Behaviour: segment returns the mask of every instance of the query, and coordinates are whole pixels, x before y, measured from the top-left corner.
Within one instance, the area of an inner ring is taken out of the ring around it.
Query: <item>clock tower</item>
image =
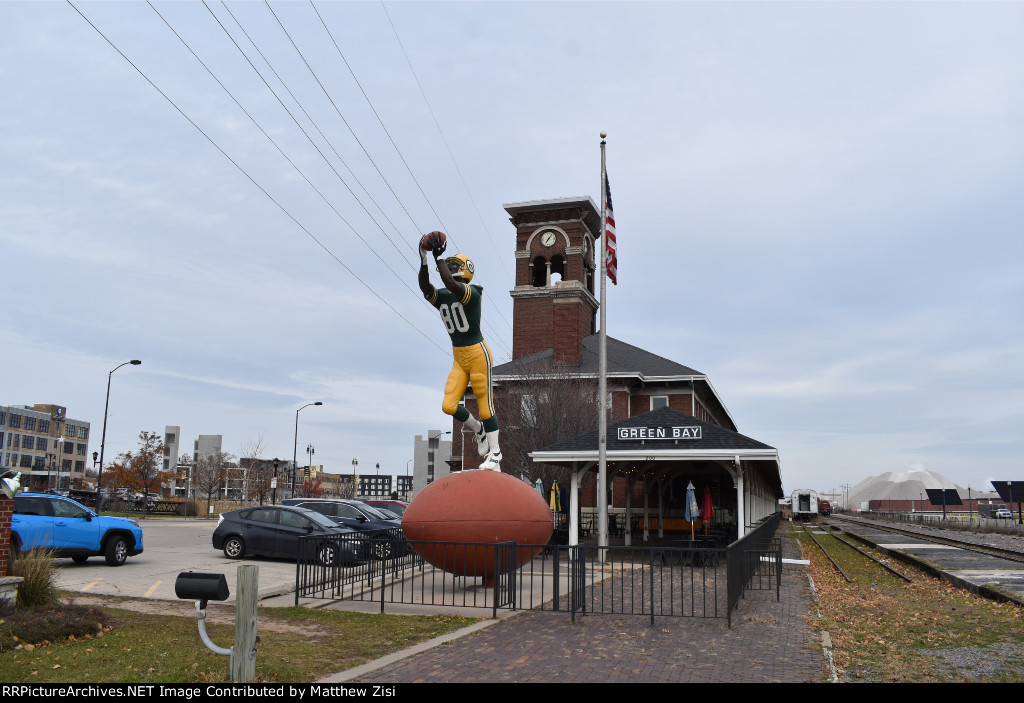
[[[595,296],[595,243],[600,235],[600,218],[598,208],[588,196],[508,204],[504,206],[516,228],[515,287],[511,292],[513,300],[513,360],[552,348],[556,365],[577,365],[581,362],[583,338],[596,332],[596,313],[600,303]]]

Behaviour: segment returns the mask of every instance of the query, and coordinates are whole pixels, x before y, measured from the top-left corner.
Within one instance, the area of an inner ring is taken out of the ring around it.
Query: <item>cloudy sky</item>
[[[292,455],[297,407],[323,401],[301,412],[297,446],[336,473],[380,464],[384,473],[404,473],[416,434],[449,425],[439,407],[451,346],[436,313],[418,296],[414,245],[422,232],[443,228],[474,261],[486,291],[485,334],[500,362],[510,358],[513,231],[502,204],[587,194],[599,203],[599,133],[605,130],[619,237],[619,283],[608,296],[608,334],[707,373],[743,433],[780,449],[785,487],[827,490],[887,471],[935,470],[966,486],[986,487],[988,478],[1021,478],[1024,418],[1024,245],[1021,234],[1024,173],[1024,3],[588,2],[76,2],[0,2],[0,249],[4,306],[0,307],[0,404],[58,403],[94,427],[90,449],[97,449],[109,370],[132,358],[144,360],[113,375],[106,455],[133,448],[138,431],[179,424],[187,442],[199,434],[222,434],[229,453],[262,436],[268,457]]]

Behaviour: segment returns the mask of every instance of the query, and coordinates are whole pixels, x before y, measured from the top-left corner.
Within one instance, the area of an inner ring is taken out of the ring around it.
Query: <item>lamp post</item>
[[[352,493],[351,498],[355,499],[358,495],[358,489],[357,484],[356,471],[358,466],[358,462],[357,458],[352,458]]]
[[[51,453],[46,454],[47,462],[47,488],[46,493],[50,492],[50,474],[52,469],[54,468],[55,460],[58,456]]]
[[[101,503],[101,490],[102,474],[104,463],[105,437],[109,405],[109,399],[112,374],[121,367],[127,365],[141,365],[142,360],[130,360],[119,365],[110,371],[108,375],[108,382],[104,415],[104,420],[101,441],[99,468],[96,482],[97,500],[97,510],[99,510],[99,503]]]
[[[64,446],[65,440],[63,436],[60,436],[57,441],[57,453],[53,467],[55,473],[57,477],[57,485],[59,490],[60,484],[60,471],[63,460],[63,455],[66,450]],[[47,486],[47,492],[51,492],[50,481],[50,477],[48,473]]]
[[[273,461],[274,470],[272,484],[272,504],[276,505],[276,495],[278,474],[279,464],[279,459],[275,458]]]
[[[291,492],[294,496],[294,490],[297,466],[297,437],[299,413],[302,409],[312,406],[321,406],[324,404],[320,401],[316,401],[305,405],[296,410],[295,431],[293,450],[293,462],[291,480]]]
[[[311,443],[307,446],[308,462],[305,477],[308,479],[312,479],[313,474],[312,465],[313,456],[315,455],[315,448]]]

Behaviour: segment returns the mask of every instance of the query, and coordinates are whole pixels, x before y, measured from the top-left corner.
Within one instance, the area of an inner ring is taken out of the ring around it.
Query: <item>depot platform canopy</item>
[[[625,477],[630,486],[639,481],[643,483],[645,512],[649,495],[659,486],[670,485],[673,479],[684,478],[688,481],[702,482],[717,481],[731,488],[730,495],[724,494],[718,497],[735,516],[736,539],[778,509],[778,501],[783,495],[778,451],[769,445],[671,408],[666,407],[608,425],[606,457],[609,481],[618,476]],[[596,471],[599,460],[599,431],[596,429],[533,452],[529,455],[535,462],[563,465],[571,469],[573,477],[570,487],[570,544],[578,543],[578,528],[579,482],[588,471]],[[626,490],[627,512],[631,511],[630,500],[631,490]]]

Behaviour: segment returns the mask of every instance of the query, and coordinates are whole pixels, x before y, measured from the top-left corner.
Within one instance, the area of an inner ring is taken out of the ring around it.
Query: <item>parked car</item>
[[[999,519],[1012,519],[1013,516],[1011,511],[1006,508],[1002,508],[995,511],[995,517]]]
[[[325,537],[324,541],[316,544],[317,561],[327,567],[335,564],[350,565],[365,561],[365,541],[359,538],[346,539],[340,542],[329,538],[339,535],[354,535],[356,531],[337,524],[315,511],[293,506],[265,505],[222,513],[212,537],[212,544],[215,549],[221,549],[228,559],[240,559],[249,554],[274,557],[295,558],[299,555],[300,536],[315,535]]]
[[[409,505],[407,501],[393,500],[368,500],[364,502],[374,508],[387,510],[400,517],[403,516],[405,511]]]
[[[310,509],[322,514],[336,523],[362,532],[374,539],[370,547],[375,559],[385,559],[408,553],[409,547],[401,531],[401,521],[388,518],[372,507],[360,501],[345,499],[315,498],[290,498],[283,501],[283,505],[294,505]]]
[[[12,553],[16,554],[36,548],[53,550],[56,557],[70,557],[77,563],[84,563],[90,556],[103,556],[109,566],[122,566],[129,557],[143,553],[143,533],[138,521],[124,518],[101,516],[70,498],[49,494],[21,493],[15,496],[11,527],[11,539]]]

